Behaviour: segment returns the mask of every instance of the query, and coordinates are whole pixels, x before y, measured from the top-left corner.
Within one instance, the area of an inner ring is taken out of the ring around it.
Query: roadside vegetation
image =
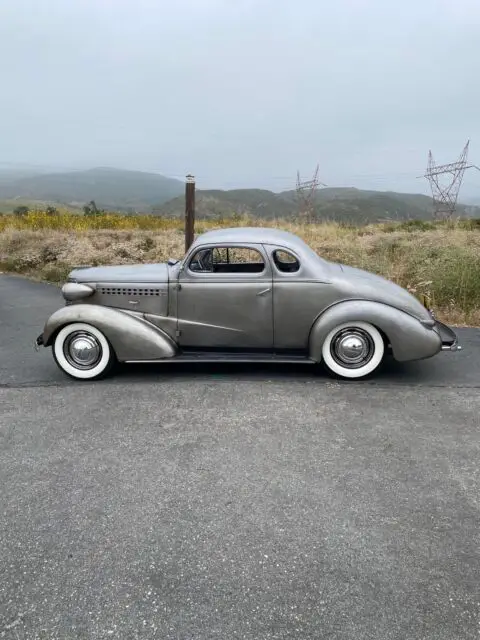
[[[436,309],[438,317],[453,324],[468,324],[480,326],[480,219],[465,219],[448,222],[408,221],[355,226],[347,224],[324,222],[316,224],[284,219],[266,220],[237,215],[219,220],[198,220],[195,233],[227,226],[265,226],[278,227],[299,235],[324,258],[368,270],[393,280]],[[71,268],[77,265],[121,264],[160,261],[182,257],[184,247],[183,222],[182,218],[164,218],[153,216],[130,216],[101,212],[80,216],[58,209],[52,210],[0,216],[0,271],[15,273],[60,284]]]

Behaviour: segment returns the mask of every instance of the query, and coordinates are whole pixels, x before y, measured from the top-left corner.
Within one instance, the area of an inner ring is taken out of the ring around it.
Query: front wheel
[[[385,352],[385,346],[383,338],[379,331],[372,325],[365,322],[357,321],[342,324],[336,327],[326,336],[322,349],[322,360],[329,372],[339,377],[347,379],[361,379],[371,374],[381,365]]]
[[[95,380],[106,376],[112,368],[116,359],[113,350],[104,334],[98,328],[86,323],[72,323],[62,328],[55,337],[52,347],[54,359],[61,370],[71,377],[81,380]]]

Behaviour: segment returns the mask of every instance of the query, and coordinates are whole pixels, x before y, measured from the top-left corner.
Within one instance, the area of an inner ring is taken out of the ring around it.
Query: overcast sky
[[[415,177],[424,171],[430,147],[438,163],[456,160],[469,137],[471,161],[480,164],[480,0],[113,0],[1,0],[0,5],[0,161],[68,167],[112,166],[155,171],[174,176],[195,173],[199,188],[255,186],[278,190],[294,186],[297,168],[308,179],[319,162],[321,180],[327,185],[428,192],[428,183]],[[465,174],[464,193],[480,190],[480,173],[472,169]]]

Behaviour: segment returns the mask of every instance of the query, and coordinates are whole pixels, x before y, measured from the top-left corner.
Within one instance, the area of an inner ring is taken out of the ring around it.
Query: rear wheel
[[[365,322],[358,321],[345,323],[336,327],[326,336],[322,349],[322,360],[328,371],[336,376],[347,379],[361,379],[372,374],[382,363],[385,352],[385,345],[381,333],[372,325]]]
[[[111,371],[116,359],[113,350],[104,334],[98,328],[86,323],[72,323],[62,328],[55,337],[52,348],[54,358],[59,368],[71,377],[81,380],[96,380],[106,376]]]

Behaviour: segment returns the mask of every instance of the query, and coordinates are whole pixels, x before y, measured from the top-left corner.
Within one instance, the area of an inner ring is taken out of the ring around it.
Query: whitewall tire
[[[86,323],[72,323],[62,328],[55,337],[52,348],[54,358],[59,368],[69,376],[79,380],[94,380],[103,377],[109,373],[115,362],[115,355],[105,335],[98,328]]]
[[[326,337],[322,347],[322,361],[327,370],[336,376],[347,379],[359,379],[370,375],[379,367],[383,360],[385,352],[385,345],[381,333],[371,324],[361,321],[353,321],[339,325],[330,331]]]

